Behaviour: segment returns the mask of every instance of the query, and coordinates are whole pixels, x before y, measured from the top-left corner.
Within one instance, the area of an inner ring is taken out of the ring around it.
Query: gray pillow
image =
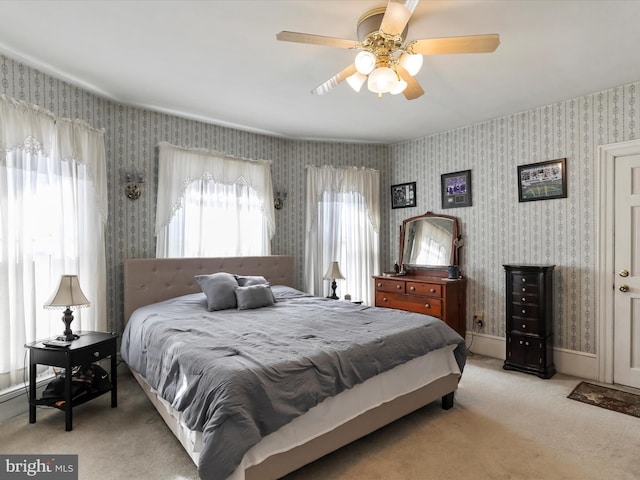
[[[223,310],[237,307],[236,301],[235,290],[238,286],[235,276],[229,273],[220,272],[208,275],[197,275],[195,278],[207,298],[207,307],[208,311]]]
[[[235,275],[237,281],[239,286],[246,286],[262,284],[268,284],[268,282],[264,276],[249,276]]]
[[[275,299],[271,290],[269,284],[256,284],[258,285],[240,286],[236,288],[235,293],[237,300],[237,307],[239,310],[259,308],[272,305],[275,303]]]

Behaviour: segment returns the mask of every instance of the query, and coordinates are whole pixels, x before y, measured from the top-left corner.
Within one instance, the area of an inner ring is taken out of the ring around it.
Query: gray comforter
[[[184,420],[190,429],[203,432],[203,450],[200,455],[199,470],[201,478],[209,480],[224,479],[234,471],[246,451],[266,436],[327,398],[407,361],[447,345],[457,344],[454,354],[461,371],[464,366],[466,352],[463,339],[441,321],[432,317],[395,310],[363,306],[306,295],[289,288],[273,286],[278,303],[272,306],[251,310],[228,310],[208,313],[204,294],[193,294],[138,309],[131,318],[123,334],[121,352],[127,364],[144,376],[151,386],[176,409],[183,413]]]

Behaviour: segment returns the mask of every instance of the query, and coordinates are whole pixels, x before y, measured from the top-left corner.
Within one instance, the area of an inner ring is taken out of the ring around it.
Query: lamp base
[[[337,300],[340,298],[336,295],[336,293],[337,284],[335,280],[334,279],[331,284],[332,292],[333,293],[326,298]]]
[[[63,313],[62,321],[63,321],[65,325],[65,329],[62,335],[57,337],[57,340],[66,341],[72,341],[79,338],[79,335],[73,333],[70,326],[74,318],[70,309],[71,308],[67,308]]]

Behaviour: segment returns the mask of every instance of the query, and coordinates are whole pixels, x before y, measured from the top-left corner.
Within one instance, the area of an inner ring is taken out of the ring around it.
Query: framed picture
[[[559,198],[567,198],[566,158],[560,159],[547,161],[531,164],[518,166],[518,190],[520,202],[552,199]]]
[[[393,185],[391,187],[391,198],[392,208],[416,207],[416,182],[412,182],[408,183]]]
[[[447,208],[468,207],[472,205],[471,170],[443,174],[441,176],[441,185],[442,207],[443,209]]]

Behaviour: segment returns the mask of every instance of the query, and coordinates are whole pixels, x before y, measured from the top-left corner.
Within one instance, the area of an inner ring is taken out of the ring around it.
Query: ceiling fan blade
[[[321,95],[328,92],[348,77],[352,75],[357,71],[355,66],[356,65],[352,64],[338,73],[322,84],[311,91],[314,94]]]
[[[417,98],[421,96],[425,93],[421,86],[415,78],[409,74],[407,70],[398,64],[396,67],[398,73],[403,80],[407,82],[407,86],[403,92],[403,94],[407,100],[412,100]]]
[[[484,35],[462,36],[455,37],[435,38],[418,40],[408,45],[408,49],[413,53],[427,55],[449,54],[472,53],[489,53],[495,51],[500,43],[500,38],[498,34],[488,34]]]
[[[295,42],[300,43],[320,45],[339,48],[352,49],[357,48],[358,42],[354,40],[343,39],[334,37],[286,31],[277,33],[276,38],[281,41]]]
[[[418,3],[418,0],[389,0],[380,27],[381,31],[389,35],[397,35],[403,32]]]

